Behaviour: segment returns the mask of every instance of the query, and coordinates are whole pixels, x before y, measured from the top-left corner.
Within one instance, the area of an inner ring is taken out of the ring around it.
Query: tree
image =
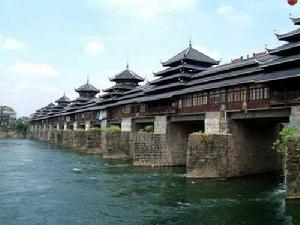
[[[27,131],[28,127],[28,122],[21,119],[17,119],[11,126],[10,129],[18,133],[19,134],[25,135]]]

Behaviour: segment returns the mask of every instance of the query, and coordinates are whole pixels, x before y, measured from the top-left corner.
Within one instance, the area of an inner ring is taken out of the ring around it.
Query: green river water
[[[286,202],[282,175],[272,174],[232,179],[190,180],[185,179],[185,168],[164,168],[160,169],[146,168],[133,168],[129,162],[103,160],[100,156],[86,154],[51,146],[39,141],[0,139],[0,225],[59,225],[128,224],[132,225],[139,224],[159,224],[194,225],[198,224],[213,225],[255,225],[300,224],[300,202]]]

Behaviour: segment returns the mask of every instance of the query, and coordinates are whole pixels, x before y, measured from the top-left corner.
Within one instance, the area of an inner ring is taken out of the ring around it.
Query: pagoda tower
[[[95,87],[91,84],[90,83],[88,78],[87,81],[84,85],[83,85],[76,89],[74,90],[79,94],[79,98],[75,100],[80,101],[87,101],[93,98],[95,98],[96,94],[97,94],[101,91]]]
[[[267,49],[269,54],[273,56],[274,56],[273,59],[265,63],[261,63],[261,67],[267,70],[289,69],[292,66],[299,65],[300,57],[300,28],[298,28],[290,32],[282,34],[276,34],[278,40],[281,41],[285,41],[286,43],[276,48],[272,49]],[[300,17],[298,18],[291,18],[291,19],[295,26],[300,25]]]
[[[189,81],[193,74],[195,74],[205,70],[211,67],[219,64],[219,62],[200,52],[193,47],[190,40],[188,47],[170,59],[166,61],[161,63],[166,69],[153,74],[158,78],[149,83],[153,87],[145,91],[146,93],[155,92],[162,92],[168,90],[176,89],[185,85],[185,82]]]
[[[65,92],[62,97],[55,101],[56,104],[57,102],[57,106],[64,107],[71,103],[71,101],[67,96],[66,98]]]
[[[144,78],[136,74],[136,73],[129,69],[129,65],[127,63],[126,69],[123,71],[117,74],[112,78],[110,78],[110,81],[115,82],[115,85],[102,91],[105,92],[106,93],[100,97],[104,99],[117,98],[123,95],[123,93],[124,93],[133,89],[139,85],[139,83],[144,81]]]

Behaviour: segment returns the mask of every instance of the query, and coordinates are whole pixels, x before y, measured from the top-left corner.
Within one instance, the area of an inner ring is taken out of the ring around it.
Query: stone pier
[[[205,121],[205,133],[190,135],[187,153],[187,177],[194,178],[219,177],[233,177],[277,171],[282,169],[282,158],[276,151],[271,148],[278,135],[280,130],[280,122],[271,120],[270,121],[257,119],[256,122],[249,120],[235,120],[229,119],[221,113],[207,113]]]
[[[291,109],[290,121],[291,125],[295,127],[297,130],[299,134],[295,139],[290,139],[290,141],[287,152],[286,157],[285,163],[286,175],[286,188],[287,192],[286,195],[287,199],[300,199],[300,145],[299,147],[300,139],[300,106],[292,106]]]
[[[188,134],[184,135],[187,131],[186,127],[181,126],[177,123],[172,123],[171,118],[167,116],[156,116],[154,120],[154,133],[138,132],[135,138],[135,145],[133,159],[133,166],[184,166],[186,163],[186,154]]]
[[[290,139],[290,140],[287,153],[285,162],[286,162],[285,166],[286,172],[286,198],[289,199],[300,199],[300,145],[299,147],[300,140],[300,136],[299,134],[296,138]]]

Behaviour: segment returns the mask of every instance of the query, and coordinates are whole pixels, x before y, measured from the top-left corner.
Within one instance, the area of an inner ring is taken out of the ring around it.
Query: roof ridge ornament
[[[87,84],[89,84],[89,76],[87,76]]]
[[[127,55],[127,57],[126,70],[130,69],[129,68],[129,59]]]

